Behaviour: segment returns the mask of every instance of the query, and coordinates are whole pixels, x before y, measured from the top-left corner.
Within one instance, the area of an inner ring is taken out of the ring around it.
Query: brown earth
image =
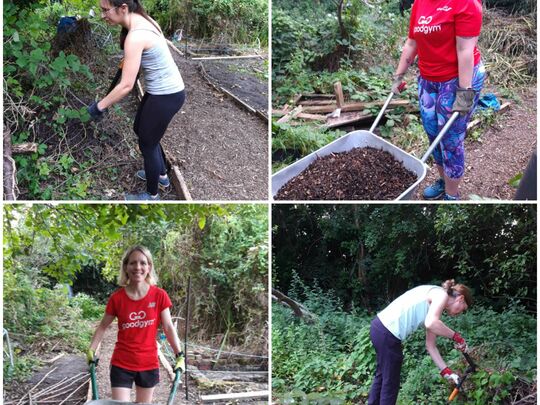
[[[312,162],[304,171],[284,185],[278,192],[276,196],[276,200],[390,200],[396,198],[416,181],[416,175],[409,171],[388,152],[369,147],[355,148],[347,152],[331,154],[319,158]]]
[[[519,173],[523,172],[526,167],[530,157],[537,144],[537,113],[536,106],[537,102],[536,87],[526,88],[521,94],[521,102],[514,102],[508,111],[500,113],[493,125],[483,131],[479,141],[475,141],[469,138],[466,142],[466,169],[464,177],[459,189],[461,199],[465,200],[478,198],[500,200],[513,200],[516,189],[509,184],[509,180]],[[433,166],[420,186],[416,198],[422,199],[421,195],[422,189],[439,177],[436,170]]]
[[[186,86],[186,102],[180,113],[176,115],[161,142],[169,158],[179,166],[191,194],[194,200],[267,200],[268,190],[268,124],[259,117],[247,111],[225,95],[214,90],[198,72],[196,62],[184,58],[174,52],[172,53],[179,67]]]

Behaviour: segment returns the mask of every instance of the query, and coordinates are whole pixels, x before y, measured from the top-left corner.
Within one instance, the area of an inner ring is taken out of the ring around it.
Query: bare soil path
[[[224,94],[219,93],[205,81],[197,69],[198,63],[182,57],[173,51],[173,55],[179,67],[186,86],[186,102],[180,113],[175,116],[162,141],[166,153],[173,163],[179,166],[193,200],[266,200],[268,193],[268,124],[259,117],[248,112]]]
[[[531,86],[523,91],[520,95],[522,99],[521,103],[514,102],[508,111],[502,113],[497,118],[494,125],[488,128],[481,136],[480,141],[467,140],[465,149],[466,153],[466,169],[464,178],[460,186],[461,200],[470,200],[472,196],[478,196],[486,199],[507,200],[513,200],[516,189],[509,184],[509,180],[525,169],[532,153],[537,147],[537,117],[536,108],[537,102],[536,87]],[[433,166],[425,181],[420,185],[416,198],[421,199],[421,193],[424,187],[431,183],[437,178],[436,170]]]

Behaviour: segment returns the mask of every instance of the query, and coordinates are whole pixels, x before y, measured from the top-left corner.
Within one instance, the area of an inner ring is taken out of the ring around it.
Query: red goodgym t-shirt
[[[482,24],[482,7],[481,0],[416,0],[413,4],[410,21],[409,32],[409,37],[417,42],[418,62],[421,76],[429,81],[444,82],[458,77],[458,62],[456,46],[456,36],[467,37],[479,36]],[[474,52],[474,66],[480,62],[480,51],[475,47]]]
[[[150,286],[146,296],[139,300],[130,299],[123,287],[112,294],[107,304],[105,312],[118,318],[118,331],[117,340],[111,360],[112,365],[134,371],[141,371],[159,368],[156,337],[158,327],[161,319],[160,315],[163,310],[172,306],[171,300],[165,291],[155,286]]]

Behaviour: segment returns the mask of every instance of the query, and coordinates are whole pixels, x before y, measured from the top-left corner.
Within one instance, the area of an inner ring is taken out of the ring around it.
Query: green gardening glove
[[[86,353],[87,362],[89,365],[93,363],[97,363],[97,360],[95,356],[95,351],[90,348],[89,348]]]
[[[181,351],[176,355],[176,359],[175,364],[173,369],[174,371],[175,372],[179,370],[183,373],[185,372],[185,357],[183,352]]]

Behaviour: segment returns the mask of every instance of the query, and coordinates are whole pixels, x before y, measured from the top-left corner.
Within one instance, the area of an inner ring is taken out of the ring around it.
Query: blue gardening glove
[[[475,94],[475,90],[471,88],[466,88],[468,89],[458,87],[456,91],[456,97],[453,105],[452,112],[458,112],[462,115],[466,115],[472,108],[474,103]]]
[[[87,110],[92,119],[96,121],[100,121],[103,118],[104,114],[107,110],[108,109],[102,110],[100,110],[97,105],[97,104],[96,100],[90,105],[88,106]]]
[[[175,364],[173,370],[175,373],[178,369],[179,370],[183,373],[185,372],[185,357],[183,352],[181,351],[176,355],[176,359]]]

